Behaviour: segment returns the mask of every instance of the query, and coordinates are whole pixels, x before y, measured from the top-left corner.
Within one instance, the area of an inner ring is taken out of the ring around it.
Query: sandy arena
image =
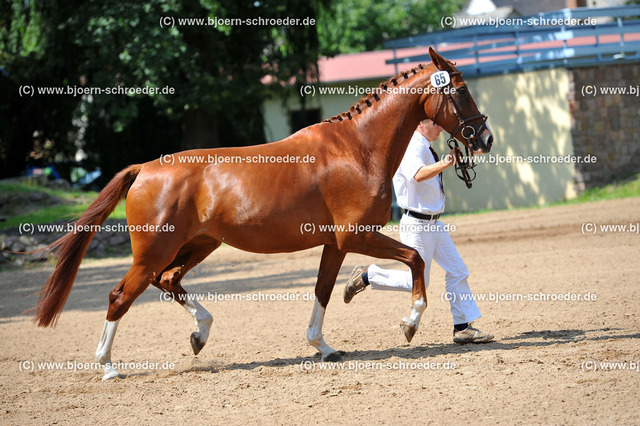
[[[640,235],[628,226],[640,223],[640,197],[567,206],[489,213],[443,219],[457,226],[452,236],[471,273],[470,282],[484,316],[475,325],[496,335],[495,343],[459,346],[452,342],[452,327],[442,269],[433,263],[427,310],[412,344],[407,344],[399,328],[400,319],[410,313],[409,293],[364,291],[347,306],[342,301],[343,286],[354,265],[371,263],[401,269],[404,265],[349,254],[344,263],[325,318],[324,333],[327,344],[344,353],[342,367],[324,365],[305,337],[313,303],[311,299],[322,248],[292,254],[262,255],[242,252],[223,245],[182,282],[189,293],[206,298],[201,302],[215,317],[209,341],[198,357],[193,355],[188,338],[195,327],[188,313],[176,303],[162,300],[160,291],[151,286],[135,303],[120,323],[113,350],[113,361],[125,363],[124,378],[102,383],[102,371],[91,364],[104,322],[108,294],[128,270],[131,258],[84,261],[56,329],[38,329],[22,311],[36,304],[36,297],[25,297],[39,290],[51,271],[51,265],[0,272],[0,395],[3,425],[60,424],[280,424],[351,423],[396,424],[450,423],[481,424],[548,424],[637,423],[640,415],[637,392],[640,387]],[[604,224],[628,225],[627,231],[599,228]]]

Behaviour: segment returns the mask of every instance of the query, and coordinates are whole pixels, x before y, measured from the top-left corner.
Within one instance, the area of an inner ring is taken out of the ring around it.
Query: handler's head
[[[439,136],[443,129],[442,127],[436,124],[430,119],[425,119],[420,122],[416,130],[421,134],[428,140],[431,142],[435,141]]]

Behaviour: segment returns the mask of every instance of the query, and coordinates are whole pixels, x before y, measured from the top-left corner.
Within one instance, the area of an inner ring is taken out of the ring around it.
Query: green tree
[[[262,105],[267,96],[286,96],[288,87],[316,80],[318,56],[378,49],[385,40],[427,31],[439,25],[440,16],[456,11],[461,0],[439,4],[425,0],[330,2],[326,0],[205,0],[187,2],[176,0],[4,0],[0,5],[0,177],[18,175],[35,146],[41,147],[43,159],[71,160],[79,147],[89,155],[89,161],[101,166],[106,178],[127,164],[146,161],[165,153],[196,147],[237,146],[264,142]],[[171,87],[173,92],[148,95],[38,95],[20,98],[18,88],[24,85],[39,87]],[[179,25],[178,18],[222,19],[281,18],[315,19],[318,25]],[[162,17],[174,19],[175,25],[159,25]]]
[[[36,86],[62,85],[61,78],[69,67],[73,67],[73,54],[69,55],[69,63],[58,57],[47,57],[47,38],[46,11],[39,9],[34,2],[15,1],[0,1],[0,92],[0,177],[13,176],[18,175],[23,169],[28,156],[38,144],[41,148],[50,145],[47,141],[56,140],[57,150],[61,155],[70,155],[74,150],[69,142],[72,117],[77,101],[70,97],[43,97],[34,102],[33,98],[19,96],[19,86],[26,84]]]
[[[318,52],[316,25],[179,25],[178,18],[241,18],[286,18],[315,19],[317,6],[322,1],[284,0],[270,2],[229,0],[189,2],[175,0],[119,1],[88,0],[46,1],[13,0],[1,3],[0,63],[9,77],[0,77],[1,109],[9,114],[0,120],[0,162],[17,166],[1,170],[3,175],[15,174],[24,163],[25,155],[33,148],[33,133],[53,142],[52,155],[68,157],[81,146],[94,162],[101,165],[107,176],[128,163],[145,161],[161,154],[187,148],[253,144],[264,142],[262,104],[268,93],[262,80],[268,75],[278,88],[285,82],[299,81],[314,73]],[[173,94],[137,95],[48,96],[18,97],[18,87],[25,84],[33,86],[144,87],[173,88]],[[160,26],[161,17],[174,18],[174,26]]]
[[[321,10],[319,14],[319,21],[318,32],[321,54],[331,56],[339,54],[378,50],[383,48],[382,42],[396,38],[406,37],[427,32],[441,30],[441,17],[452,15],[460,10],[464,2],[463,0],[440,1],[424,0],[405,0],[391,1],[363,0],[356,2],[348,0],[336,0],[328,7]]]

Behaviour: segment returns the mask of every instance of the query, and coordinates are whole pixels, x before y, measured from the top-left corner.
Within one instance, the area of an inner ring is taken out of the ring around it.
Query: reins
[[[474,158],[474,147],[477,136],[486,126],[487,116],[483,114],[479,114],[466,118],[460,117],[459,108],[449,90],[446,95],[453,108],[455,114],[458,119],[458,123],[455,128],[450,134],[447,144],[451,150],[455,150],[456,159],[455,170],[457,176],[464,181],[468,189],[472,188],[472,182],[476,177],[476,173],[474,169],[476,165]],[[461,135],[467,141],[464,145],[465,151],[464,157],[455,136],[460,129]],[[434,115],[432,119],[434,122],[440,108],[440,98],[443,93],[441,87],[437,87],[438,96]],[[471,126],[467,125],[467,123],[477,119],[482,119],[482,124],[478,132]],[[450,73],[450,75],[462,75],[460,71]],[[452,84],[450,81],[444,88]]]

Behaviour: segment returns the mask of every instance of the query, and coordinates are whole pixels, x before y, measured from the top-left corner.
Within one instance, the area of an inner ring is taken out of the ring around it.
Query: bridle
[[[473,116],[464,118],[459,113],[460,109],[449,90],[445,94],[452,105],[455,114],[458,119],[458,123],[447,141],[448,146],[451,150],[455,150],[456,159],[455,170],[457,176],[464,181],[469,190],[472,186],[472,181],[476,178],[476,173],[474,169],[476,165],[474,158],[474,151],[476,147],[477,137],[486,127],[487,116],[481,113]],[[448,87],[452,85],[451,80],[446,86],[438,87],[437,90],[438,96],[434,115],[432,119],[435,124],[435,118],[439,112],[441,95],[443,94],[442,87]],[[464,157],[455,136],[461,129],[461,135],[466,140],[465,147],[465,153]],[[481,118],[482,122],[478,132],[471,126],[466,123],[473,121]],[[450,76],[463,74],[459,71],[449,72]]]

